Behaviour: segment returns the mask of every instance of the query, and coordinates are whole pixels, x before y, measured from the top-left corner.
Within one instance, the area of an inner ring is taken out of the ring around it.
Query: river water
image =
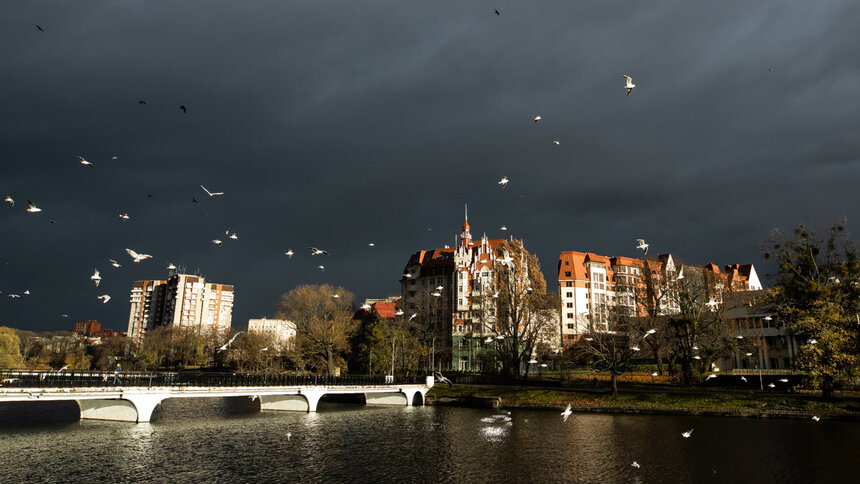
[[[565,423],[557,411],[527,410],[486,410],[443,407],[367,407],[353,404],[321,402],[318,413],[260,412],[258,403],[245,398],[213,399],[166,399],[157,409],[150,424],[77,420],[78,412],[75,402],[0,404],[0,482],[216,482],[614,482],[730,482],[858,482],[859,463],[860,424],[851,422],[700,417],[574,414]],[[694,428],[692,438],[683,438],[680,433]]]

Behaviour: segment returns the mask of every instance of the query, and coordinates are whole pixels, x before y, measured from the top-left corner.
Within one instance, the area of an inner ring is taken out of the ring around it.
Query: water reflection
[[[555,411],[511,411],[423,407],[370,407],[324,402],[318,413],[260,412],[258,401],[234,399],[166,399],[151,424],[67,420],[78,416],[76,406],[21,407],[0,406],[0,477],[9,482],[91,482],[108,479],[119,482],[343,481],[500,482],[784,482],[837,481],[860,470],[853,453],[860,436],[860,425],[855,423],[683,417],[574,414],[566,423]],[[690,439],[681,438],[680,432],[695,427],[696,431]],[[637,469],[630,466],[634,459],[642,466]]]

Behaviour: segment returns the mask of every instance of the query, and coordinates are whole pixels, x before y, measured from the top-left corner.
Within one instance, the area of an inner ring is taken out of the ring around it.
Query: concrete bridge
[[[156,405],[168,398],[223,397],[246,396],[260,401],[261,410],[273,410],[315,412],[320,398],[326,395],[349,394],[363,394],[367,405],[423,405],[426,393],[434,385],[434,377],[332,377],[310,376],[165,372],[121,373],[115,385],[113,372],[83,371],[59,372],[4,371],[0,373],[0,402],[73,400],[78,403],[81,419],[113,420],[142,423],[149,422]]]

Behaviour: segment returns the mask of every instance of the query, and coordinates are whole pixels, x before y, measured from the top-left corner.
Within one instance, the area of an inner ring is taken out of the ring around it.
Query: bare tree
[[[548,330],[543,325],[555,324],[555,319],[552,315],[558,304],[554,296],[546,293],[546,285],[537,257],[525,250],[521,241],[516,240],[506,241],[500,247],[503,257],[496,259],[495,269],[498,294],[496,323],[498,335],[502,336],[498,344],[503,370],[506,374],[520,378],[523,364],[531,358],[540,335]]]
[[[280,318],[291,321],[296,324],[296,344],[308,357],[309,363],[316,368],[325,368],[329,375],[334,375],[336,366],[345,362],[344,357],[349,349],[349,337],[355,330],[357,325],[352,318],[354,313],[352,309],[353,294],[341,287],[334,287],[327,284],[321,285],[302,285],[281,296],[278,313]]]
[[[627,370],[630,361],[641,349],[637,344],[638,339],[633,334],[635,330],[632,323],[636,317],[631,315],[622,306],[614,305],[608,308],[609,331],[597,331],[591,330],[585,334],[579,343],[579,354],[584,355],[585,363],[596,370],[610,373],[612,394],[613,398],[618,395],[617,377]]]

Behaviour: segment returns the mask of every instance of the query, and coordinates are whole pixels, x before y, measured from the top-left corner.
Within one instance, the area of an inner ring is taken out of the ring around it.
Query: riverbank
[[[427,395],[427,404],[485,408],[518,408],[562,410],[569,404],[574,412],[722,416],[768,418],[813,418],[860,421],[860,398],[836,398],[826,401],[814,396],[795,394],[766,394],[759,392],[727,390],[717,391],[704,391],[698,389],[685,393],[683,389],[675,389],[671,392],[638,389],[634,392],[622,393],[614,398],[606,392],[596,391],[499,386],[458,385],[452,388],[436,385]]]

